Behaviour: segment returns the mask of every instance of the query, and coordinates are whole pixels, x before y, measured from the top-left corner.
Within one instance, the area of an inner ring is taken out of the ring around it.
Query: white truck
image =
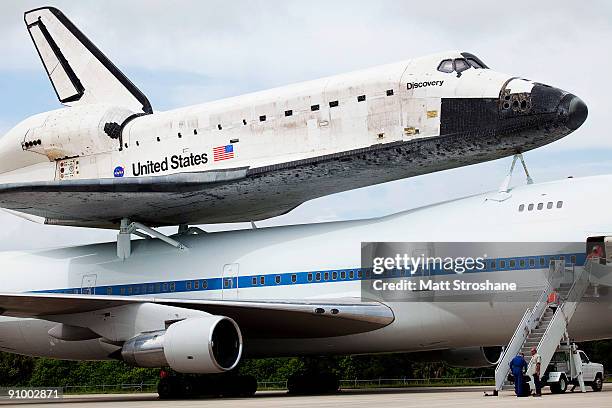
[[[550,363],[542,377],[542,386],[548,385],[552,393],[564,393],[570,384],[574,386],[580,386],[580,373],[585,386],[590,386],[595,391],[602,391],[604,375],[604,369],[602,364],[591,362],[587,355],[582,350],[578,350],[574,344],[570,346],[562,346],[555,352]]]

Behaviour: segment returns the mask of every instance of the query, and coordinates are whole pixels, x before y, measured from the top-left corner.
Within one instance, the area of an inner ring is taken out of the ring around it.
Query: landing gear
[[[329,373],[324,373],[306,372],[292,375],[287,382],[287,387],[290,394],[302,395],[319,394],[327,394],[339,391],[339,379],[335,374]]]
[[[252,376],[248,376],[233,374],[197,375],[168,374],[162,377],[158,385],[158,394],[160,399],[179,399],[201,397],[250,397],[254,395],[257,390],[257,380]]]

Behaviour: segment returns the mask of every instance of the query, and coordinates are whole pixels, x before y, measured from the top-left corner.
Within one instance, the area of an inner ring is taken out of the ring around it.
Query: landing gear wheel
[[[329,373],[321,373],[317,374],[313,373],[305,373],[303,374],[295,374],[290,377],[287,382],[287,387],[290,394],[304,395],[317,394],[325,394],[334,393],[339,390],[339,381],[336,375]]]
[[[157,387],[157,391],[160,399],[169,399],[176,398],[179,394],[178,383],[172,378],[162,378],[159,382]]]
[[[602,390],[603,386],[603,382],[602,378],[600,374],[597,374],[597,375],[594,381],[592,382],[591,387],[592,388],[594,392],[598,392]]]

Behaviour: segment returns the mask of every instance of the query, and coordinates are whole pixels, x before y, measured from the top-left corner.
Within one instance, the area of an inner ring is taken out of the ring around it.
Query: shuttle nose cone
[[[586,119],[588,115],[588,109],[586,104],[578,97],[570,94],[565,97],[562,105],[565,104],[564,109],[567,109],[568,114],[567,127],[572,130],[576,130],[583,124]]]

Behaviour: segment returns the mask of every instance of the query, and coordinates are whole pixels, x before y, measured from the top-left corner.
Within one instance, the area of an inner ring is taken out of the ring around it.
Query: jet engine
[[[185,373],[210,374],[228,371],[236,367],[242,355],[242,336],[238,325],[228,317],[211,315],[203,317],[190,318],[173,323],[165,330],[140,334],[125,343],[121,352],[122,357],[127,363],[141,367],[163,367],[168,366],[178,372]]]
[[[415,355],[415,360],[427,362],[445,362],[449,365],[454,367],[469,368],[477,368],[490,367],[496,365],[499,361],[501,357],[503,349],[498,345],[493,347],[470,347],[431,351],[419,353]]]

